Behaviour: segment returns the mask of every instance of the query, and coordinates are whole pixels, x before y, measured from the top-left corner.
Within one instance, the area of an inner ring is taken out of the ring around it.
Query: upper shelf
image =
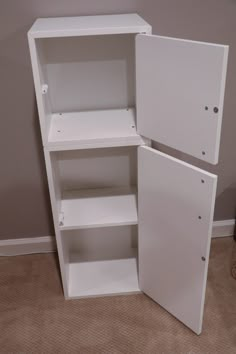
[[[36,38],[65,37],[78,36],[110,34],[133,33],[140,33],[142,32],[151,33],[151,26],[146,22],[137,14],[122,14],[118,15],[106,15],[92,16],[70,17],[46,18],[41,18],[37,19],[27,34],[31,37]]]
[[[49,150],[64,150],[74,148],[78,149],[83,148],[92,148],[117,146],[140,145],[144,144],[143,138],[137,134],[135,120],[135,114],[134,109],[130,108],[131,109],[120,109],[112,110],[63,113],[52,114],[48,140],[48,146]]]

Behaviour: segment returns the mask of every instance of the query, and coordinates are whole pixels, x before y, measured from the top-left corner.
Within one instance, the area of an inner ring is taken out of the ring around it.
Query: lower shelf
[[[72,263],[69,264],[69,298],[74,298],[98,296],[123,294],[140,292],[138,281],[137,263],[136,258],[128,258],[130,259],[125,259],[101,261],[90,262]]]
[[[87,190],[75,191],[71,191],[64,193],[61,205],[60,224],[60,230],[68,230],[84,228],[89,228],[128,225],[134,225],[138,223],[137,210],[137,203],[135,189],[123,188],[116,188],[112,189],[108,188],[102,189]]]

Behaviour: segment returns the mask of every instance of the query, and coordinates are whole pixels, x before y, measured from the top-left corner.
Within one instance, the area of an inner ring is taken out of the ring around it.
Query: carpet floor
[[[63,297],[56,255],[52,254],[42,254],[13,257],[0,257],[0,353],[14,354],[45,353],[118,354],[118,353],[133,354],[176,354],[231,354],[236,353],[236,281],[230,275],[230,261],[233,242],[231,238],[214,239],[212,245],[207,287],[203,331],[201,335],[197,336],[145,295],[134,295],[65,301]]]

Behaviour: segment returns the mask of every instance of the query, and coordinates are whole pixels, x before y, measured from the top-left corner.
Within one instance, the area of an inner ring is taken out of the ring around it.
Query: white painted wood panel
[[[36,55],[37,61],[37,65],[39,72],[40,83],[38,84],[36,89],[39,90],[39,94],[41,97],[43,104],[43,111],[44,115],[43,116],[46,131],[44,136],[43,137],[43,141],[46,142],[47,140],[51,122],[51,112],[52,114],[51,101],[49,95],[46,93],[48,89],[48,83],[47,66],[45,60],[46,59],[43,53],[42,46],[42,41],[34,41],[35,45]],[[37,104],[41,104],[37,96],[36,94]]]
[[[139,207],[138,211],[139,225],[139,274],[140,288],[169,312],[198,334],[201,332],[210,244],[217,178],[216,176],[162,153],[147,147],[140,147],[138,153],[138,199]]]
[[[87,16],[73,17],[41,18],[36,20],[29,32],[30,35],[35,38],[57,37],[74,36],[78,36],[110,34],[149,32],[151,31],[151,26],[146,22],[137,14],[121,14],[117,15],[107,15]]]
[[[121,147],[109,148],[70,150],[71,151],[62,151],[56,152],[59,167],[60,185],[62,191],[71,190],[109,188],[129,187],[137,185],[137,151],[136,146],[129,147],[125,146]]]
[[[46,124],[45,117],[46,117],[48,108],[44,98],[43,97],[41,89],[42,79],[42,73],[40,67],[40,60],[38,52],[38,45],[37,47],[35,41],[32,37],[28,36],[28,41],[30,53],[33,76],[35,91],[37,103],[37,110],[38,108],[40,127],[43,144],[46,144],[47,139],[48,127],[47,122]]]
[[[144,140],[137,134],[135,120],[135,110],[131,108],[129,109],[106,110],[100,111],[76,112],[52,114],[51,125],[48,141],[48,145],[50,149],[63,149],[63,147],[70,146],[72,149],[76,144],[76,148],[92,148],[117,145],[119,146],[130,145],[139,145],[144,144]]]
[[[137,256],[137,242],[138,230],[137,225],[125,225],[125,226],[89,228],[62,231],[62,237],[65,241],[65,246],[68,251],[70,263],[90,261],[100,261],[117,259],[132,258]]]
[[[59,177],[58,173],[56,156],[51,154],[45,147],[44,150],[44,154],[49,188],[50,196],[52,211],[54,225],[56,238],[57,248],[59,259],[62,281],[65,297],[67,297],[68,287],[69,268],[68,267],[68,254],[67,250],[63,246],[63,241],[61,237],[61,233],[59,227],[59,212],[61,205],[61,192],[59,184]]]
[[[218,160],[221,127],[228,51],[228,46],[157,36],[139,35],[136,38],[136,60],[137,108],[137,126],[139,134],[166,145],[211,163],[216,164]]]
[[[105,189],[91,190],[71,191],[65,192],[61,203],[60,224],[60,230],[66,230],[84,228],[106,227],[124,225],[133,225],[137,224],[137,207],[136,194],[134,190],[120,188],[115,189],[103,188]]]
[[[94,296],[113,295],[141,292],[140,291],[138,283],[137,266],[137,262],[135,258],[128,259],[91,262],[71,263],[69,267],[69,290],[68,288],[69,298],[73,298]]]

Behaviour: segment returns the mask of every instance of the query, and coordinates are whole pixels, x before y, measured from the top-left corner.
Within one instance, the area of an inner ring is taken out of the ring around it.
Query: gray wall
[[[214,167],[185,156],[174,151],[171,153],[219,175],[215,220],[228,219],[235,217],[236,195],[236,139],[236,123],[235,119],[236,101],[236,0],[141,0],[63,0],[0,0],[0,109],[1,121],[0,140],[1,144],[0,155],[1,166],[0,179],[0,216],[1,224],[0,239],[43,236],[54,234],[53,228],[43,154],[37,114],[26,33],[37,17],[64,16],[137,12],[153,25],[153,32],[157,34],[226,44],[230,44],[229,62],[226,92],[220,158],[219,166]],[[165,151],[170,151],[165,148],[159,147]]]

